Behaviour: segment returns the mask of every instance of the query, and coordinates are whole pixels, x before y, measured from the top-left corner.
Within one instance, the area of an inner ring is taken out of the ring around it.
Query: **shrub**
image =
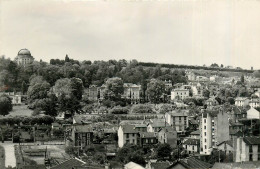
[[[129,112],[128,108],[119,106],[115,107],[112,109],[110,111],[111,114],[128,114],[128,110]]]
[[[147,104],[141,104],[137,105],[134,105],[132,109],[132,113],[141,114],[146,114],[147,112],[147,114],[151,113],[154,114],[155,112],[152,107],[151,105]]]

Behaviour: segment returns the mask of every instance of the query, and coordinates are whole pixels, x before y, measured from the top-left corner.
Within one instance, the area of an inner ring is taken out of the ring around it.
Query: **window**
[[[205,144],[205,149],[207,149],[207,146]]]
[[[206,138],[205,141],[206,142],[207,142]]]
[[[206,126],[204,126],[204,129],[206,129]]]
[[[204,136],[206,136],[206,132],[204,132]]]
[[[131,140],[134,142],[131,143],[135,143],[135,139]]]
[[[204,119],[204,123],[206,123],[206,119]]]
[[[135,137],[135,134],[133,132],[132,136]]]
[[[181,117],[179,117],[179,121],[181,121]]]
[[[194,144],[192,147],[192,150],[194,150]]]
[[[260,161],[260,145],[258,145],[258,161]]]
[[[129,133],[127,133],[126,136],[126,138],[129,138]]]

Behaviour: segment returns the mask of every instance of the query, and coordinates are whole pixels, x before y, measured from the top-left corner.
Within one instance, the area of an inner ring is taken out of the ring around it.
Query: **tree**
[[[22,82],[22,86],[21,89],[23,95],[27,90],[27,87],[25,81]]]
[[[242,83],[243,85],[245,82],[244,75],[242,75],[240,80]]]
[[[162,158],[162,159],[166,158],[170,158],[171,156],[172,149],[170,145],[166,143],[164,144],[160,144],[157,149],[157,154],[158,158]]]
[[[6,116],[5,115],[9,114],[10,111],[12,111],[12,102],[11,98],[4,94],[0,95],[0,115]]]
[[[204,97],[209,98],[210,94],[210,91],[206,89],[204,90],[203,91],[203,95]]]
[[[122,79],[118,77],[113,77],[115,78],[109,78],[105,83],[106,88],[105,89],[105,97],[106,99],[110,99],[114,101],[122,99],[121,98],[121,96],[123,93],[124,92],[123,81]]]
[[[165,86],[163,82],[159,80],[153,79],[148,84],[147,90],[147,94],[149,98],[149,99],[151,102],[156,104],[161,102],[161,99],[165,91]]]
[[[60,79],[56,81],[54,88],[53,86],[53,91],[58,97],[58,107],[59,111],[61,111],[70,112],[72,115],[74,112],[78,112],[81,111],[81,107],[80,102],[82,98],[83,90],[83,83],[81,79],[77,78],[73,78],[69,79],[70,78],[63,78],[65,79]]]
[[[70,62],[70,60],[67,54],[66,54],[65,58],[65,62]]]

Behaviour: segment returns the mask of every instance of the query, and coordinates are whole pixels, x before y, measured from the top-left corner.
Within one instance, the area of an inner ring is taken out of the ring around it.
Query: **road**
[[[4,147],[5,153],[5,165],[6,167],[10,166],[12,167],[16,167],[16,160],[14,150],[14,145],[17,145],[11,142],[6,142],[4,143],[0,143],[0,145]]]

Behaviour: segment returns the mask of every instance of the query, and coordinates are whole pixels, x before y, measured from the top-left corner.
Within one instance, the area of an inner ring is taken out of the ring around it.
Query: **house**
[[[197,130],[190,133],[190,138],[196,139],[200,139],[200,130]]]
[[[229,129],[228,114],[223,112],[224,111],[203,110],[200,122],[200,133],[201,139],[200,137],[201,142],[200,149],[200,154],[206,155],[210,155],[214,147],[221,142],[229,140]]]
[[[209,98],[209,99],[205,101],[205,103],[207,106],[208,107],[212,108],[213,106],[217,106],[218,105],[218,101],[214,98],[216,97],[213,97]]]
[[[189,97],[189,89],[176,88],[178,89],[173,89],[171,92],[171,100],[180,100],[178,99],[182,100],[188,97]]]
[[[260,119],[260,112],[253,107],[251,107],[247,112],[247,119]]]
[[[73,146],[80,147],[82,149],[83,149],[87,146],[92,144],[93,142],[93,128],[91,126],[81,125],[75,125],[77,126],[72,126],[71,136],[72,144]]]
[[[130,163],[125,164],[124,169],[145,169],[145,168],[138,164],[133,162],[128,162]]]
[[[217,149],[222,151],[225,152],[226,155],[230,153],[234,152],[233,144],[233,140],[226,140],[228,141],[224,141],[222,142],[217,145]]]
[[[99,87],[98,87],[95,85],[90,85],[88,89],[85,90],[85,92],[87,96],[87,98],[91,101],[97,101],[99,99],[100,95]]]
[[[243,135],[244,135],[242,131],[238,131],[236,130],[230,129],[229,134],[230,140],[232,140],[238,137],[243,137]]]
[[[124,144],[130,143],[131,144],[135,144],[135,145],[139,144],[138,141],[139,134],[137,130],[135,130],[135,126],[133,125],[121,125],[118,130],[118,144],[119,148],[121,148],[125,145]]]
[[[140,138],[140,142],[141,146],[146,146],[151,145],[159,143],[158,142],[156,135],[154,132],[139,132]]]
[[[233,109],[231,110],[229,119],[230,119],[234,122],[238,122],[239,119],[246,118],[246,115],[247,113],[243,108],[235,106],[231,108]]]
[[[248,137],[240,137],[234,140],[234,160],[235,162],[250,161],[260,161],[260,154],[259,156],[260,148],[260,137],[252,136]]]
[[[158,142],[163,143],[161,144],[168,143],[172,148],[176,148],[177,146],[177,142],[178,138],[177,135],[177,131],[176,131],[171,127],[167,126],[169,127],[167,127],[160,129],[158,133],[157,134]]]
[[[165,115],[166,121],[169,125],[173,127],[176,131],[180,133],[180,132],[184,132],[187,127],[189,126],[188,117],[188,112],[184,110],[180,111],[175,111],[174,109],[174,111],[166,113]]]
[[[259,107],[260,103],[258,98],[256,99],[251,99],[249,102],[249,106],[254,108]]]
[[[235,105],[240,107],[244,107],[248,105],[249,105],[249,99],[245,97],[237,97],[235,100]]]
[[[123,92],[122,98],[124,98],[132,101],[130,102],[132,103],[139,103],[140,101],[140,97],[141,85],[138,85],[130,83],[125,83],[123,84],[124,90],[124,94]]]
[[[195,81],[196,80],[196,76],[194,72],[186,72],[186,75],[189,81]]]
[[[183,148],[186,149],[187,153],[189,154],[193,154],[201,152],[200,151],[200,147],[199,149],[200,145],[200,139],[189,138],[185,140],[182,145],[183,145]]]
[[[192,130],[197,130],[199,126],[199,122],[193,117],[189,116],[189,121],[188,119],[189,123],[189,129]]]
[[[2,94],[4,94],[10,97],[12,101],[12,104],[15,105],[21,105],[22,103],[22,95],[18,94],[19,93],[15,94],[14,92],[0,92],[0,96]]]
[[[230,122],[230,130],[241,131],[243,131],[244,127],[244,125],[242,123],[238,122]]]
[[[212,165],[206,162],[202,161],[197,158],[193,157],[188,157],[188,158],[175,161],[172,165],[167,168],[168,169],[208,169],[212,167]]]
[[[156,133],[162,128],[166,128],[164,127],[170,126],[166,121],[165,119],[150,119],[150,121],[148,123],[147,128],[147,132],[156,132]]]

